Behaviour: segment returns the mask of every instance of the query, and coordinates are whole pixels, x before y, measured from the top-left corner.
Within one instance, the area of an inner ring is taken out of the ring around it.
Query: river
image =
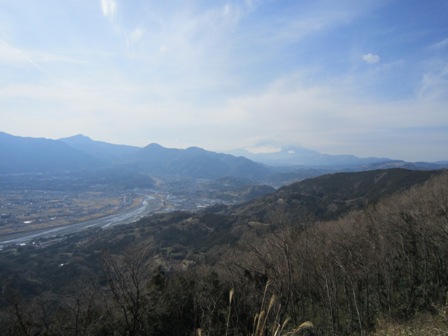
[[[139,206],[136,208],[99,218],[91,220],[54,228],[50,228],[6,235],[0,237],[0,250],[4,245],[11,244],[19,244],[28,242],[34,239],[65,235],[78,232],[88,228],[97,227],[106,228],[117,225],[132,223],[143,217],[160,209],[163,204],[162,198],[149,195],[144,195],[144,198]]]

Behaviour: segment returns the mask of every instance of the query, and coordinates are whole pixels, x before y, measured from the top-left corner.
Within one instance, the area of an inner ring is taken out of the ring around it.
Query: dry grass
[[[371,336],[444,336],[448,335],[448,306],[437,308],[438,312],[438,315],[420,314],[413,319],[405,323],[398,323],[393,321],[389,321],[383,318],[378,319],[376,330]]]
[[[277,301],[275,294],[272,294],[268,302],[267,295],[269,284],[269,280],[265,287],[262,304],[259,311],[254,318],[254,322],[253,333],[249,336],[277,336],[284,335],[286,336],[313,335],[314,326],[311,322],[307,321],[303,323],[296,328],[290,331],[284,331],[290,322],[289,316],[282,321],[280,314],[281,306]]]

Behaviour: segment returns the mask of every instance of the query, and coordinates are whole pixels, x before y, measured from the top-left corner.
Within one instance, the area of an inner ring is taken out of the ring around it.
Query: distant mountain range
[[[127,160],[131,163],[138,165],[141,169],[157,175],[164,175],[168,174],[173,175],[187,176],[197,178],[213,179],[226,176],[241,177],[258,180],[272,173],[272,170],[259,163],[254,162],[244,157],[237,157],[227,154],[217,153],[209,151],[196,147],[192,147],[185,149],[178,149],[166,148],[156,144],[151,144],[132,154]]]
[[[62,141],[41,138],[19,137],[0,132],[0,173],[24,173],[55,172],[69,170],[76,170],[88,168],[98,168],[103,165],[100,159],[74,148]]]
[[[350,167],[388,162],[393,161],[387,158],[377,158],[373,157],[365,158],[360,158],[353,155],[335,155],[323,154],[316,151],[299,146],[292,146],[288,145],[284,146],[279,146],[267,144],[261,144],[254,148],[250,148],[235,150],[233,154],[243,156],[255,161],[264,163],[268,165],[277,166],[301,166],[324,167]]]
[[[111,163],[115,162],[119,162],[130,155],[136,152],[140,149],[139,147],[124,145],[120,145],[112,144],[100,141],[95,141],[88,137],[80,134],[75,136],[59,139],[63,142],[75,149],[90,155],[106,162]]]
[[[115,167],[162,177],[171,176],[200,179],[213,179],[227,176],[257,180],[261,179],[273,172],[270,168],[243,157],[237,157],[227,154],[216,153],[195,147],[184,149],[165,148],[157,144],[151,144],[143,148],[123,145],[116,145],[93,140],[88,137],[81,135],[55,140],[14,136],[4,133],[0,133],[0,173],[6,174],[17,173],[43,173],[52,172],[100,169]]]
[[[281,146],[274,144],[262,143],[252,148],[245,148],[236,150],[231,152],[232,154],[246,157],[256,162],[263,163],[270,166],[277,167],[303,168],[328,169],[335,171],[358,171],[379,169],[400,168],[419,170],[439,169],[448,167],[448,161],[432,162],[409,162],[387,158],[382,158],[372,157],[362,158],[352,155],[336,155],[322,154],[317,151],[298,146],[293,146],[287,145]]]
[[[354,171],[388,168],[437,169],[448,166],[448,163],[411,163],[383,158],[361,158],[351,155],[328,155],[301,147],[285,146],[274,152],[266,153],[255,153],[248,150],[234,151],[233,155],[213,152],[196,147],[184,149],[167,148],[154,143],[142,148],[133,146],[117,145],[91,139],[83,134],[56,140],[15,136],[0,132],[0,174],[40,173],[111,168],[125,168],[130,171],[161,177],[176,176],[181,178],[214,179],[225,177],[245,178],[255,181],[278,180],[282,181],[287,178],[295,179],[305,174],[307,177],[319,175],[323,173],[345,170]],[[280,179],[277,174],[283,174]]]

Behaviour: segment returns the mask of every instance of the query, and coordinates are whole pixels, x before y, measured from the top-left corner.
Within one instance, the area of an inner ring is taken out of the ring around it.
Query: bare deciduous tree
[[[148,302],[150,298],[150,277],[151,273],[150,258],[150,253],[146,248],[139,246],[126,249],[122,255],[112,255],[108,252],[104,252],[103,259],[104,267],[104,271],[111,293],[120,313],[121,317],[124,322],[124,329],[127,334],[131,336],[142,334],[148,326],[145,316],[148,312]]]

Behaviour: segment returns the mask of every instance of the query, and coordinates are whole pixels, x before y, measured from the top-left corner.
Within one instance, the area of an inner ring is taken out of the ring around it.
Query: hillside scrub
[[[374,328],[378,317],[401,321],[406,321],[423,312],[436,313],[437,307],[443,306],[447,298],[448,284],[448,174],[429,181],[423,187],[415,188],[377,203],[360,212],[352,213],[337,221],[320,223],[301,231],[295,231],[292,226],[281,227],[279,231],[240,244],[240,262],[227,261],[228,267],[234,267],[234,273],[240,270],[247,274],[257,274],[258,278],[270,279],[277,295],[281,298],[284,312],[296,323],[306,320],[313,320],[323,334],[365,334]],[[278,222],[284,222],[281,217]]]
[[[47,290],[26,292],[20,283],[31,280],[14,281],[19,275],[10,275],[2,278],[2,291],[0,305],[0,329],[4,335],[252,335],[425,335],[444,335],[448,333],[448,174],[442,174],[422,185],[388,197],[336,220],[316,223],[308,227],[300,225],[301,220],[279,210],[269,214],[269,226],[255,227],[249,226],[238,242],[232,245],[218,245],[203,255],[194,265],[182,270],[173,270],[163,264],[155,265],[152,257],[157,251],[151,249],[151,240],[130,241],[128,247],[104,251],[97,269],[82,273],[70,273],[72,277],[62,289],[38,279],[32,279],[35,287],[43,286]]]
[[[448,175],[444,174],[420,186],[370,205],[364,210],[351,213],[336,221],[322,222],[305,229],[298,229],[287,215],[279,212],[271,216],[271,232],[263,233],[250,232],[239,243],[237,247],[218,252],[222,257],[215,268],[222,268],[226,276],[225,281],[235,286],[235,294],[245,311],[250,311],[249,316],[256,314],[260,299],[260,292],[266,282],[270,281],[270,291],[279,299],[281,321],[289,316],[292,326],[307,320],[313,321],[321,335],[347,335],[358,334],[365,335],[374,330],[379,318],[405,323],[422,314],[437,314],[447,299],[448,285]],[[448,323],[443,326],[448,332]]]

